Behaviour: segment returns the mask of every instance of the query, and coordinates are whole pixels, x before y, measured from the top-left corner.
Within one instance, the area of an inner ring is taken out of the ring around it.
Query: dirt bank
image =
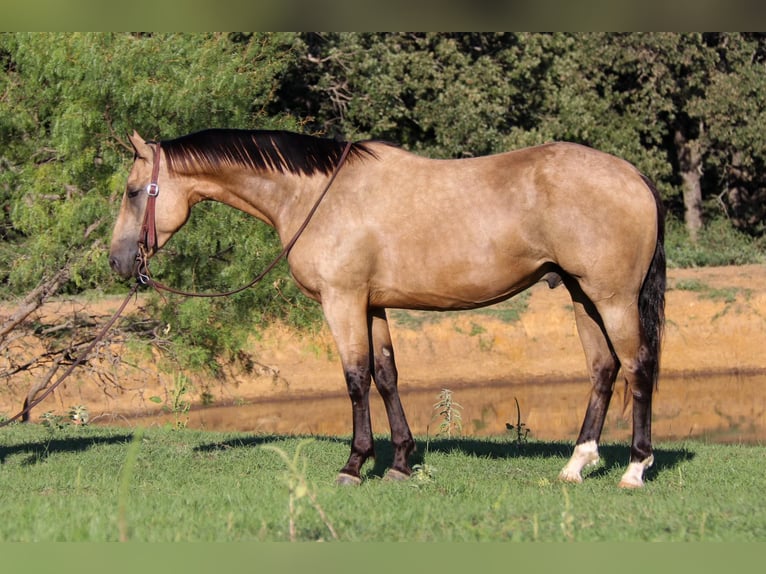
[[[562,287],[551,291],[542,283],[531,288],[527,308],[514,323],[471,312],[447,315],[431,313],[421,321],[393,321],[392,331],[403,392],[491,381],[508,381],[514,384],[557,381],[580,382],[586,379],[585,365],[567,293]],[[662,364],[663,378],[686,377],[697,374],[766,373],[766,266],[749,266],[680,270],[669,270],[666,310],[667,322]],[[227,382],[192,375],[193,390],[187,396],[199,404],[204,391],[206,400],[217,405],[289,398],[297,399],[345,392],[340,367],[331,337],[325,329],[310,338],[277,325],[249,343],[249,349],[259,364],[251,375],[235,371]],[[148,360],[129,369],[123,364],[115,366],[116,386],[95,380],[84,372],[75,375],[37,410],[36,416],[45,411],[67,412],[72,405],[85,405],[93,418],[155,412],[160,408],[151,396],[168,403],[177,374],[160,371],[155,363]],[[48,303],[40,314],[63,313],[74,314],[75,308],[102,314],[117,306],[120,298],[91,302],[60,300]],[[0,399],[0,413],[15,413],[30,382],[16,377],[11,388],[4,381]],[[571,405],[578,417],[582,416],[584,401]]]

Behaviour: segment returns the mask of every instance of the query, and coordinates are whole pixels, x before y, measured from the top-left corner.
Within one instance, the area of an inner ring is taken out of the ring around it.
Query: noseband
[[[159,140],[156,145],[150,183],[146,186],[147,200],[143,221],[138,241],[138,252],[136,258],[136,276],[139,282],[145,285],[149,285],[159,290],[191,297],[222,297],[238,293],[251,287],[263,279],[279,262],[282,258],[286,257],[300,236],[308,225],[319,205],[329,190],[341,168],[346,160],[351,148],[351,142],[347,142],[330,178],[296,233],[277,256],[262,272],[246,285],[230,291],[210,293],[199,293],[180,290],[163,284],[155,280],[150,276],[149,267],[149,258],[158,250],[155,213],[156,209],[156,202],[160,189],[158,183],[159,168],[161,155],[161,145]]]

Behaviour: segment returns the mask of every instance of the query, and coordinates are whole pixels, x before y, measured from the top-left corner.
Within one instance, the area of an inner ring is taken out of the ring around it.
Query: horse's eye
[[[139,189],[135,189],[131,190],[128,190],[127,193],[128,198],[134,198],[139,194],[141,190]]]

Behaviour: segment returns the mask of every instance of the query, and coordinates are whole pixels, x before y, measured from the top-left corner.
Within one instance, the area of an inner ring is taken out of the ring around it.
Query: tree
[[[703,167],[714,192],[710,193],[708,201],[717,206],[723,206],[727,215],[737,227],[756,235],[763,235],[766,228],[766,136],[762,128],[766,119],[766,34],[719,33],[706,35],[709,44],[719,55],[718,64],[710,76],[705,98],[692,102],[694,113],[705,121]]]
[[[255,35],[240,43],[219,35],[43,34],[2,34],[0,40],[0,190],[3,212],[4,243],[0,282],[13,292],[24,292],[47,270],[56,269],[73,256],[80,259],[73,269],[71,288],[108,285],[111,279],[103,248],[133,153],[124,136],[134,127],[152,137],[170,137],[213,125],[245,127],[264,121],[263,111],[278,76],[290,60],[283,37],[276,35]]]
[[[392,141],[414,151],[437,157],[460,157],[490,153],[504,149],[508,133],[531,126],[529,112],[536,105],[526,89],[527,78],[538,73],[536,68],[544,68],[554,56],[538,53],[540,59],[517,59],[517,53],[523,49],[515,34],[445,33],[345,33],[301,35],[297,48],[304,56],[287,77],[279,93],[280,99],[291,110],[303,109],[309,112],[315,130],[327,133],[344,133],[357,138],[374,138]],[[301,90],[299,84],[305,81],[309,89]]]
[[[764,115],[764,37],[758,34],[601,33],[513,34],[446,33],[392,34],[300,34],[295,50],[303,55],[287,75],[279,93],[279,105],[308,112],[310,126],[320,132],[389,139],[412,150],[440,158],[489,153],[561,138],[590,145],[630,160],[659,184],[670,212],[685,223],[692,240],[706,221],[722,216],[722,205],[737,227],[762,235],[764,151],[758,120]]]
[[[604,92],[611,87],[609,98],[620,112],[620,117],[640,127],[639,134],[644,146],[666,152],[666,168],[663,177],[670,190],[676,188],[681,192],[666,194],[672,210],[674,196],[682,199],[683,219],[693,242],[705,221],[725,214],[733,217],[734,224],[753,233],[759,233],[758,214],[762,215],[763,179],[758,177],[765,156],[764,137],[756,127],[766,112],[764,61],[766,46],[764,36],[759,34],[648,33],[644,34],[608,34],[588,35],[585,39],[594,60],[583,69],[584,73],[594,78],[598,69],[607,70],[608,75],[597,89]]]
[[[298,129],[297,122],[285,114],[269,116],[264,112],[284,70],[293,62],[290,34],[128,34],[124,33],[44,34],[4,34],[0,34],[0,247],[0,288],[5,298],[26,293],[40,285],[42,295],[22,301],[12,319],[54,292],[78,293],[87,288],[110,292],[123,290],[107,266],[108,241],[133,154],[125,136],[135,128],[147,137],[169,138],[207,127],[268,128]],[[248,277],[279,248],[272,231],[235,211],[210,204],[200,208],[153,269],[182,288],[224,287]],[[285,286],[277,295],[272,284],[286,282],[286,267],[281,267],[270,284],[230,299],[202,302],[171,298],[157,306],[156,315],[179,344],[172,348],[191,361],[182,367],[213,366],[221,355],[234,352],[261,311],[276,317],[290,313],[298,291]],[[184,254],[169,265],[167,255],[180,251]],[[55,279],[56,289],[44,289]]]

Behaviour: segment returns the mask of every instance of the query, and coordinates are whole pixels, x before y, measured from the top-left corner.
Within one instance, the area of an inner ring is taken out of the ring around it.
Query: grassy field
[[[562,485],[555,477],[571,451],[571,444],[528,441],[519,445],[507,437],[418,440],[419,474],[403,484],[380,480],[391,455],[386,437],[378,437],[378,458],[365,466],[366,480],[359,488],[338,488],[332,482],[348,453],[348,438],[228,434],[168,428],[131,429],[84,426],[13,425],[0,431],[0,541],[353,541],[766,541],[766,474],[763,467],[766,447],[708,444],[692,442],[658,444],[646,487],[640,491],[621,491],[616,486],[627,459],[627,445],[604,444],[601,465],[590,472],[582,485]]]

